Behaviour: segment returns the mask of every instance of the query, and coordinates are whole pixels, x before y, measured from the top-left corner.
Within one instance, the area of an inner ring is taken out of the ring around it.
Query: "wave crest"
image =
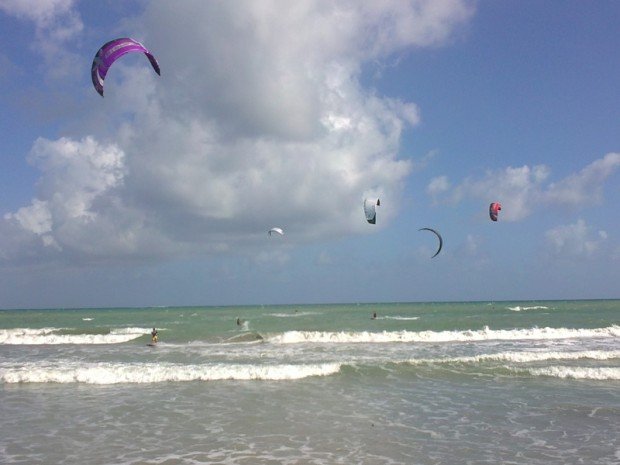
[[[467,356],[447,358],[427,359],[412,359],[407,361],[408,364],[417,365],[423,364],[442,363],[448,364],[453,363],[463,363],[500,362],[523,363],[540,362],[554,360],[578,360],[585,359],[601,361],[620,359],[620,350],[609,351],[601,350],[592,350],[590,351],[558,352],[537,351],[511,352],[504,352],[489,354],[484,354],[473,356]]]
[[[127,342],[140,337],[146,334],[150,334],[151,329],[139,328],[115,328],[106,333],[99,334],[79,333],[77,335],[73,329],[69,335],[66,328],[43,328],[39,329],[23,328],[15,328],[11,329],[0,329],[0,344],[7,345],[50,345],[73,344],[115,344]]]
[[[378,343],[401,342],[461,342],[495,340],[542,340],[586,338],[620,337],[620,326],[615,325],[605,328],[583,329],[557,328],[538,328],[499,330],[493,330],[486,327],[481,330],[439,331],[424,331],[416,332],[412,331],[354,332],[289,331],[279,334],[269,336],[265,339],[271,343],[282,344],[305,343]]]
[[[557,366],[549,366],[551,367],[537,368],[531,368],[527,370],[530,375],[537,376],[543,376],[567,379],[605,380],[620,380],[620,368],[616,367],[579,367]]]
[[[540,305],[536,305],[538,306],[525,306],[523,307],[519,306],[511,307],[507,307],[509,310],[519,312],[519,311],[540,310],[549,309],[549,307]]]
[[[332,363],[297,365],[291,364],[265,365],[222,364],[204,365],[146,364],[101,363],[97,364],[66,364],[62,366],[51,366],[33,363],[17,368],[0,369],[0,381],[7,384],[18,383],[71,383],[102,384],[175,382],[229,380],[292,380],[315,376],[327,376],[340,372],[341,364]]]

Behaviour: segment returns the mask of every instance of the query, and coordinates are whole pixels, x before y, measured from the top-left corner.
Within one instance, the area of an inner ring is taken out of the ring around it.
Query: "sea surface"
[[[396,303],[274,306],[13,310],[0,310],[0,464],[300,464],[620,464],[620,300],[571,301],[432,303]],[[156,347],[147,346],[153,326],[160,332]]]

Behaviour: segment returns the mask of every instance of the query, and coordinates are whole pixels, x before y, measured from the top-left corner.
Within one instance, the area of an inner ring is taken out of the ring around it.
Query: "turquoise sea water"
[[[131,464],[424,464],[484,463],[495,464],[619,464],[620,458],[620,304],[619,300],[571,301],[363,304],[221,307],[175,307],[134,309],[2,310],[0,318],[0,463]],[[160,331],[157,347],[148,347],[152,326]]]

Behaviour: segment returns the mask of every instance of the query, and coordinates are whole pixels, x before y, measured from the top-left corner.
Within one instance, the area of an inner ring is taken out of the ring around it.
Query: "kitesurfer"
[[[151,333],[151,337],[152,343],[157,343],[158,341],[158,333],[156,329],[154,327]]]

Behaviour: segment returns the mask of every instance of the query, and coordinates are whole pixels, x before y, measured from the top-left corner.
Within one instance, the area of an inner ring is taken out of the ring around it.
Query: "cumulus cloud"
[[[434,198],[449,190],[450,186],[450,183],[447,176],[440,176],[432,179],[429,183],[426,190],[429,195]]]
[[[36,141],[28,158],[30,163],[41,170],[42,176],[37,186],[38,195],[29,206],[22,207],[17,212],[4,214],[4,221],[21,227],[21,234],[30,238],[29,246],[32,247],[37,237],[41,238],[39,245],[55,248],[60,251],[64,248],[75,251],[86,248],[92,250],[94,244],[111,239],[100,232],[92,235],[94,228],[103,218],[103,222],[109,221],[109,206],[119,201],[118,190],[122,185],[125,172],[123,151],[113,144],[104,145],[97,142],[90,136],[78,141],[66,138],[53,141],[41,138]],[[118,205],[111,207],[115,216],[118,212]]]
[[[69,12],[73,9],[74,0],[39,0],[35,2],[24,2],[20,0],[0,0],[0,10],[12,15],[29,19],[35,21],[39,27],[49,26],[56,18]]]
[[[502,202],[502,221],[519,221],[530,215],[536,208],[554,206],[577,208],[599,204],[603,198],[603,189],[605,182],[620,166],[620,153],[609,153],[602,158],[594,161],[580,171],[554,183],[548,183],[551,172],[547,166],[541,165],[516,167],[508,167],[502,170],[489,170],[481,179],[467,178],[449,190],[449,180],[444,176],[433,179],[427,187],[427,192],[436,199],[442,195],[441,200],[456,203],[468,198],[475,198],[486,202],[497,201]]]
[[[601,159],[595,161],[577,173],[569,176],[557,183],[551,184],[545,194],[545,200],[550,203],[555,203],[574,206],[578,206],[598,204],[602,201],[604,181],[620,167],[620,153],[609,153]]]
[[[370,195],[390,199],[381,210],[381,224],[386,224],[396,214],[406,177],[411,172],[411,162],[398,158],[403,131],[420,122],[420,112],[415,103],[380,96],[361,84],[362,65],[414,47],[437,46],[449,41],[473,12],[468,2],[450,0],[372,3],[300,1],[285,5],[278,1],[244,2],[148,2],[141,17],[127,22],[160,62],[162,75],[157,77],[143,60],[124,59],[116,63],[106,79],[106,97],[83,119],[89,130],[72,138],[36,141],[29,159],[41,172],[37,198],[26,208],[6,216],[4,228],[20,229],[41,243],[42,237],[79,257],[140,256],[238,250],[265,241],[265,230],[273,224],[285,225],[290,240],[307,241],[368,231],[362,210],[363,197]],[[72,1],[55,3],[69,16]]]
[[[96,217],[96,212],[92,209],[94,201],[111,189],[122,184],[125,171],[124,163],[125,153],[115,144],[100,144],[91,137],[86,137],[79,141],[63,138],[53,141],[41,138],[36,141],[29,156],[29,162],[41,170],[44,174],[38,185],[39,195],[55,204],[58,211],[55,215],[56,219],[79,218],[89,220]]]
[[[589,226],[587,226],[584,220],[580,219],[573,224],[559,226],[549,230],[545,233],[546,239],[552,253],[557,256],[572,257],[591,257],[599,250],[607,237],[606,231],[598,231],[595,235]]]
[[[66,44],[82,32],[84,27],[81,17],[77,11],[74,0],[39,0],[32,2],[26,2],[18,0],[0,0],[0,9],[7,14],[34,22],[35,26],[35,41],[31,48],[43,57],[46,70],[45,76],[60,77],[65,77],[78,67],[79,61],[76,54],[72,53]]]

